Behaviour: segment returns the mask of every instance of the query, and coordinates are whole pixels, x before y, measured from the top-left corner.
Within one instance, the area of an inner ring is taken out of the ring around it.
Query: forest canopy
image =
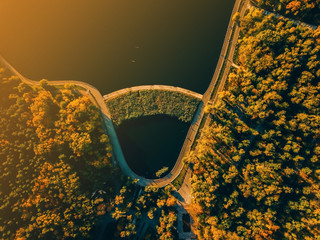
[[[319,25],[320,23],[320,0],[264,0],[255,0],[252,2],[256,2],[258,6],[268,10],[275,11],[279,13],[298,20],[306,22],[310,24]]]
[[[243,19],[238,13],[234,19],[241,30],[234,61],[224,91],[220,92],[217,102],[207,108],[209,123],[203,130],[195,148],[186,159],[186,163],[192,168],[191,187],[193,203],[188,207],[194,221],[192,229],[199,239],[320,239],[320,44],[320,27],[316,30],[288,19],[270,14],[252,6]],[[39,86],[27,85],[4,68],[0,69],[0,239],[86,239],[92,237],[93,230],[102,215],[106,221],[106,234],[113,239],[151,239],[172,240],[178,238],[178,220],[176,207],[182,197],[171,184],[161,189],[154,186],[140,187],[134,179],[126,179],[112,163],[112,151],[110,141],[104,130],[99,110],[88,93],[71,84],[55,87],[43,80]],[[167,114],[190,123],[200,101],[184,95],[162,91],[136,91],[107,102],[115,124],[119,125],[122,121],[146,115]],[[257,6],[279,13],[289,18],[313,24],[319,24],[320,0],[255,0]]]
[[[112,199],[114,194],[114,187],[112,181],[112,176],[116,170],[111,166],[111,145],[108,137],[103,131],[100,114],[97,108],[86,95],[81,94],[75,86],[68,84],[61,88],[50,86],[45,80],[41,80],[41,86],[30,86],[11,75],[9,71],[1,67],[0,86],[1,92],[0,101],[0,239],[80,239],[87,238],[99,214],[103,213],[107,207],[106,203]],[[105,195],[100,198],[92,198],[92,193],[99,189],[104,189]],[[105,205],[100,206],[103,200]]]
[[[118,126],[125,120],[146,116],[159,115],[164,114],[178,118],[180,121],[190,123],[193,118],[199,104],[200,100],[190,96],[180,93],[171,91],[159,90],[141,90],[139,91],[131,92],[122,95],[116,98],[106,101],[106,103],[111,113],[113,122]]]
[[[241,21],[241,30],[236,61],[240,68],[231,70],[225,91],[220,93],[220,98],[211,108],[211,125],[205,128],[194,152],[187,160],[193,165],[192,186],[193,198],[198,210],[195,227],[195,231],[199,239],[318,239],[320,235],[320,163],[320,131],[320,38],[319,30],[315,31],[311,28],[294,25],[292,21],[280,20],[272,15],[266,16],[258,9],[252,8]],[[283,4],[287,1],[279,1]]]
[[[143,188],[137,185],[135,180],[128,179],[121,174],[119,168],[113,165],[111,159],[111,146],[109,138],[104,132],[99,109],[94,105],[87,92],[71,84],[55,87],[50,85],[46,80],[42,80],[40,86],[32,86],[22,82],[5,69],[1,67],[0,86],[1,92],[0,101],[0,239],[16,239],[20,240],[33,239],[93,239],[107,234],[108,238],[115,239],[132,239],[142,234],[145,239],[161,239],[172,240],[177,238],[176,224],[177,220],[175,209],[176,199],[173,195],[173,190],[171,186],[161,189],[154,187]],[[144,228],[149,221],[153,223],[145,232]]]

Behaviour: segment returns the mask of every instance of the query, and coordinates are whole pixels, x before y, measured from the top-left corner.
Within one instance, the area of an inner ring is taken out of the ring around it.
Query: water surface
[[[43,78],[54,80],[72,79],[87,82],[96,87],[104,94],[127,87],[148,84],[160,84],[178,86],[203,94],[210,83],[224,39],[234,0],[72,0],[8,0],[0,2],[0,54],[21,73],[30,79],[39,80]],[[174,119],[163,117],[157,117],[130,121],[122,125],[118,130],[121,145],[126,158],[133,169],[143,176],[153,176],[154,172],[163,166],[172,167],[176,161],[189,126]]]
[[[146,84],[162,84],[178,86],[202,93],[206,90],[211,79],[216,65],[234,2],[234,0],[75,0],[30,0],[26,1],[16,0],[0,1],[0,52],[16,69],[29,78],[37,80],[44,78],[51,80],[73,79],[88,82],[96,87],[104,94],[127,87]]]
[[[172,169],[178,157],[190,124],[187,124],[179,121],[175,118],[163,115],[159,115],[157,116],[145,117],[137,119],[132,119],[123,123],[117,131],[120,143],[123,147],[123,153],[130,168],[139,175],[148,178],[156,178],[155,173],[162,168],[165,167]]]

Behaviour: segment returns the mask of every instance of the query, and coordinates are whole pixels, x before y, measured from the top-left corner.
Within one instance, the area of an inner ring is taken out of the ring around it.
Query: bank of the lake
[[[105,100],[107,106],[110,112],[113,123],[118,127],[123,121],[143,117],[157,115],[166,115],[174,117],[183,122],[187,123],[191,122],[200,102],[200,99],[180,92],[152,89],[146,90],[130,91],[114,98]]]
[[[126,160],[131,170],[140,176],[147,178],[156,178],[156,172],[164,167],[168,167],[169,172],[172,169],[176,162],[192,120],[200,102],[200,96],[195,93],[192,95],[174,91],[154,89],[131,91],[128,89],[126,93],[121,94],[111,98],[104,96],[106,104],[111,115],[112,120],[115,125],[119,140]]]
[[[177,86],[203,94],[209,84],[216,66],[232,9],[235,0],[216,1],[198,0],[174,0],[170,1],[156,0],[119,1],[113,0],[108,1],[100,0],[90,2],[83,0],[78,0],[76,4],[72,1],[65,1],[61,0],[51,1],[34,0],[26,2],[14,0],[0,2],[0,25],[3,36],[0,40],[0,53],[25,76],[31,79],[38,80],[45,78],[49,80],[62,79],[73,79],[89,83],[97,88],[103,95],[124,88],[148,84],[152,85],[159,84]],[[162,144],[162,149],[170,149],[165,140]],[[148,133],[140,130],[139,135]],[[123,151],[128,146],[122,144]],[[180,122],[176,119],[177,129]],[[163,127],[162,132],[167,131]]]
[[[99,89],[103,95],[123,88],[148,84],[152,85],[159,84],[177,86],[202,93],[207,89],[213,74],[223,42],[231,12],[235,0],[214,1],[202,0],[173,0],[169,1],[159,0],[101,0],[89,1],[85,0],[69,1],[61,0],[49,1],[37,0],[25,1],[11,0],[9,1],[0,1],[0,25],[2,37],[0,39],[0,53],[21,73],[30,79],[39,80],[43,78],[50,80],[72,79],[89,83]]]

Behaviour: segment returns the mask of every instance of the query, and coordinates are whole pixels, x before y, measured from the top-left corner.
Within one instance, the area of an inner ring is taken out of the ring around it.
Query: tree
[[[41,86],[29,86],[5,71],[1,71],[0,82],[3,101],[0,102],[0,162],[1,166],[0,171],[0,239],[73,239],[83,239],[89,237],[89,233],[97,219],[97,215],[104,214],[112,208],[113,194],[113,170],[110,162],[111,148],[108,136],[104,134],[99,116],[99,112],[90,101],[82,96],[74,87],[70,86],[66,89],[58,89],[50,85],[45,81],[41,81]],[[94,194],[98,188],[104,194]],[[77,150],[71,152],[72,147]],[[80,109],[71,109],[76,106]]]
[[[232,20],[236,23],[238,23],[240,19],[240,14],[241,13],[237,12],[232,16]]]
[[[165,173],[168,171],[168,167],[164,167],[162,168],[156,172],[156,176],[159,177],[160,177]]]

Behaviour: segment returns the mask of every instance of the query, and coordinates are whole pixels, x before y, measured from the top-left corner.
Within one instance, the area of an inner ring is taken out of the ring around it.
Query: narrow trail
[[[218,93],[223,90],[231,67],[239,68],[240,67],[233,63],[232,59],[233,59],[240,31],[239,25],[232,20],[232,16],[239,11],[241,20],[249,6],[248,0],[236,0],[229,23],[223,46],[221,51],[219,60],[214,74],[209,86],[202,99],[201,106],[199,106],[193,125],[192,133],[188,134],[185,144],[185,149],[179,157],[182,158],[186,156],[190,151],[193,143],[200,128],[202,129],[210,124],[210,118],[206,119],[204,126],[199,126],[204,116],[204,108],[207,104],[216,102],[217,100]],[[178,200],[178,204],[177,209],[178,213],[178,232],[180,237],[186,239],[193,239],[194,235],[193,232],[185,233],[182,228],[182,213],[190,212],[190,208],[192,201],[192,197],[191,192],[192,188],[191,184],[192,170],[189,168],[180,189],[177,190],[175,195]],[[191,215],[191,227],[193,224],[193,220]]]
[[[140,186],[144,186],[153,185],[159,187],[163,187],[167,185],[173,181],[179,174],[183,167],[183,163],[181,157],[176,163],[174,167],[169,174],[164,177],[160,179],[147,179],[137,175],[131,170],[126,161],[124,156],[115,130],[111,119],[111,115],[105,103],[105,98],[110,99],[126,92],[130,90],[127,89],[146,90],[152,90],[156,89],[172,91],[179,92],[200,99],[202,98],[202,95],[182,88],[170,86],[156,85],[141,86],[125,89],[120,90],[110,94],[106,95],[103,97],[98,89],[87,83],[79,81],[69,80],[58,80],[56,81],[48,81],[48,85],[58,86],[62,86],[66,84],[73,84],[76,86],[86,89],[88,93],[90,93],[95,100],[101,112],[102,116],[103,127],[106,133],[110,138],[111,143],[113,148],[113,153],[123,173],[127,176],[133,179],[137,179]],[[18,77],[24,82],[31,85],[40,85],[40,81],[31,80],[25,77],[21,74],[13,67],[0,55],[0,62],[9,70]]]

